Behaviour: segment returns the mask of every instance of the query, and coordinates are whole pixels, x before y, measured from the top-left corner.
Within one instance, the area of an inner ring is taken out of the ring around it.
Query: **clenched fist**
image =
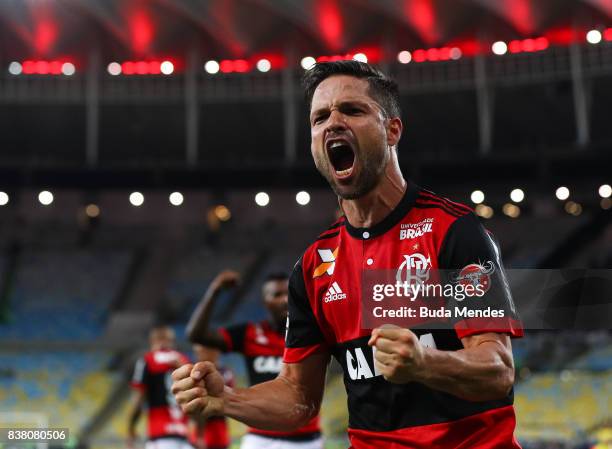
[[[382,374],[387,381],[394,383],[406,383],[412,381],[418,380],[419,376],[423,369],[424,353],[425,349],[421,344],[417,336],[411,330],[395,327],[386,327],[382,328],[374,329],[368,344],[374,348],[374,361],[377,371]]]
[[[234,287],[240,284],[241,278],[240,274],[238,272],[230,270],[224,270],[215,277],[211,283],[212,288],[217,289],[225,289]]]
[[[199,362],[194,365],[188,364],[182,366],[173,372],[172,376],[173,382],[171,390],[184,413],[196,417],[206,417],[223,414],[224,380],[222,376],[211,362]]]

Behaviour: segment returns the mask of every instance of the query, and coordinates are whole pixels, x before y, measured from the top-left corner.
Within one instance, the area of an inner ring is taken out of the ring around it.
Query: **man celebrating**
[[[353,60],[317,64],[305,74],[306,97],[310,106],[311,148],[316,166],[338,196],[344,215],[308,248],[294,268],[289,284],[289,316],[283,367],[277,379],[246,389],[224,389],[222,379],[211,364],[186,365],[173,372],[173,392],[185,413],[210,415],[223,414],[260,428],[287,429],[301,425],[317,413],[321,403],[327,363],[332,354],[343,367],[349,407],[349,438],[354,449],[409,448],[519,448],[513,434],[515,423],[512,390],[514,372],[510,338],[523,335],[505,281],[498,248],[470,209],[424,190],[403,178],[396,151],[402,132],[397,85],[373,67]],[[464,271],[487,265],[487,294],[481,301],[493,298],[497,307],[503,309],[503,318],[465,319],[434,330],[421,327],[364,329],[363,322],[361,279],[368,270],[396,270],[399,276],[417,270],[422,276],[435,269]],[[419,232],[410,233],[402,231],[418,228]]]
[[[259,322],[249,321],[214,331],[208,327],[217,300],[223,290],[236,286],[240,281],[240,276],[236,271],[226,270],[218,274],[211,283],[200,303],[196,308],[187,326],[187,334],[191,342],[217,348],[224,352],[237,352],[245,356],[250,386],[275,379],[280,373],[284,348],[284,341],[288,304],[288,276],[283,273],[272,273],[268,275],[262,287],[263,304],[269,315],[269,319]],[[290,430],[273,430],[251,427],[241,441],[241,449],[322,449],[323,444],[319,426],[319,418],[316,416],[299,428]]]

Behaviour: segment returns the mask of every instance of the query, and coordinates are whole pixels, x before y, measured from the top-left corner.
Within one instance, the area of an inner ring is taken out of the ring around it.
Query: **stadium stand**
[[[605,422],[609,417],[612,380],[612,371],[594,373],[585,371],[564,370],[559,372],[536,374],[530,379],[516,386],[515,398],[517,410],[517,435],[520,439],[553,440],[561,438],[573,441],[588,434],[593,429]]]
[[[587,217],[571,217],[560,217],[551,223],[550,219],[543,217],[524,217],[519,220],[512,221],[502,218],[494,218],[486,222],[487,228],[491,230],[501,245],[506,268],[510,269],[529,268],[535,268],[553,248],[561,242],[574,230],[587,221]]]
[[[0,420],[7,426],[10,422],[10,416],[19,413],[30,413],[42,416],[48,427],[70,428],[72,441],[77,441],[77,431],[87,422],[107,397],[113,384],[118,380],[119,376],[106,370],[111,355],[107,352],[45,351],[25,354],[12,352],[0,352]],[[27,422],[12,422],[14,426],[32,424]]]
[[[130,262],[130,250],[66,250],[28,249],[21,254],[18,260],[18,271],[11,291],[7,298],[10,305],[9,320],[5,325],[0,324],[0,337],[8,339],[49,339],[56,340],[93,339],[102,332],[109,307],[121,287],[124,275]]]

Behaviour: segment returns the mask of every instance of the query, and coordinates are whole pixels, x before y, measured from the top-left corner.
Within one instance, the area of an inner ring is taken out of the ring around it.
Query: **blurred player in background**
[[[238,273],[231,271],[222,271],[212,282],[202,300],[194,312],[187,327],[187,335],[192,342],[215,347],[224,352],[234,351],[243,354],[246,360],[250,384],[254,385],[274,379],[280,373],[284,348],[284,341],[288,307],[288,276],[283,273],[270,274],[262,286],[263,303],[269,314],[269,319],[261,322],[248,322],[212,331],[209,327],[210,319],[218,297],[221,291],[238,285],[240,278]],[[270,448],[285,449],[320,449],[323,447],[318,414],[305,425],[292,432],[266,431],[251,427],[242,440],[241,449],[266,449]]]
[[[230,445],[230,436],[226,418],[222,416],[217,416],[206,419],[198,418],[190,420],[189,441],[196,449],[227,449]],[[219,360],[220,350],[199,344],[193,344],[193,351],[196,360],[200,362],[209,361],[215,364],[215,365],[223,377],[227,386],[234,387],[234,376],[231,370],[220,365]]]
[[[136,364],[131,384],[135,391],[132,402],[132,406],[129,414],[127,447],[133,449],[137,438],[136,427],[144,407],[148,412],[148,437],[145,449],[193,449],[187,441],[188,419],[178,406],[170,390],[171,382],[171,373],[177,367],[190,361],[187,356],[175,350],[175,335],[173,330],[166,326],[156,326],[149,333],[150,349]]]

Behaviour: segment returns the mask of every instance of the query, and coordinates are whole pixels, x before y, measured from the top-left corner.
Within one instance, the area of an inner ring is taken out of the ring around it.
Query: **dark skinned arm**
[[[228,349],[225,341],[220,333],[209,328],[210,321],[219,295],[223,289],[232,287],[238,284],[240,278],[239,274],[233,271],[228,270],[220,272],[211,283],[205,294],[191,316],[186,328],[186,333],[189,340],[193,343],[197,343],[224,351]]]

